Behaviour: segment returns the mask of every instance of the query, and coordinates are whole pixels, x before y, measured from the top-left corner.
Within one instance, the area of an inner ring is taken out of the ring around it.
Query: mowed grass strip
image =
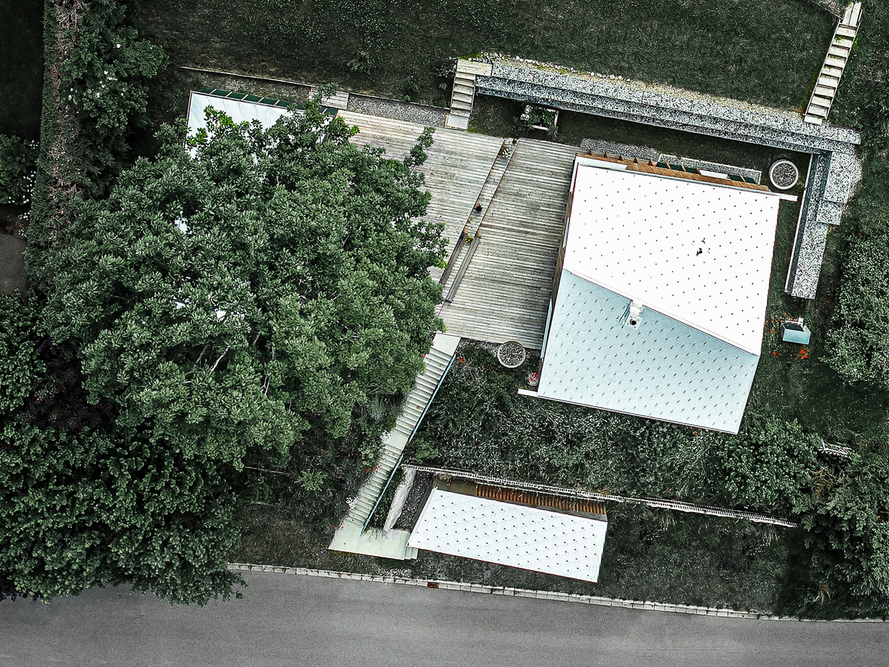
[[[755,0],[715,2],[700,0],[571,0],[555,3],[526,0],[488,2],[465,0],[234,0],[223,4],[215,0],[144,0],[135,7],[136,24],[145,35],[166,47],[175,63],[313,82],[337,81],[351,89],[446,104],[449,58],[486,51],[493,51],[652,82],[666,83],[694,90],[788,108],[801,107],[830,42],[834,20],[828,13],[803,0]]]

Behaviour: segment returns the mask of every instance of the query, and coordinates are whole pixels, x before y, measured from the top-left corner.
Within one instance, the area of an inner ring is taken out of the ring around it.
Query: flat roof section
[[[236,124],[258,120],[264,128],[270,128],[282,116],[289,112],[286,107],[271,106],[232,98],[226,98],[192,91],[190,95],[188,113],[188,130],[190,135],[195,134],[198,129],[206,129],[205,109],[211,106],[216,110],[225,112]]]
[[[434,488],[408,541],[408,546],[416,548],[593,582],[597,582],[603,551],[607,522],[450,492]]]
[[[780,198],[771,193],[716,184],[585,164],[581,157],[576,165],[563,269],[756,355],[760,350]]]

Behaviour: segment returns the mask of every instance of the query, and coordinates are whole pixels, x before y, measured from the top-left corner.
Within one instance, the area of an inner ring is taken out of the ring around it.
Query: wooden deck
[[[564,217],[574,160],[578,151],[576,147],[540,141],[522,139],[518,141],[514,153],[478,230],[478,245],[452,302],[443,304],[440,311],[448,333],[491,342],[514,340],[529,348],[541,349],[556,261],[563,234]]]
[[[433,136],[433,145],[427,150],[428,158],[419,170],[425,175],[427,188],[433,195],[427,210],[427,219],[445,224],[444,235],[449,241],[446,258],[450,255],[459,236],[471,215],[477,199],[502,146],[503,139],[437,127]],[[358,126],[361,132],[352,139],[355,144],[363,145],[367,144],[385,149],[389,157],[400,159],[406,155],[424,129],[423,125],[376,116],[340,110],[339,114],[348,124]],[[441,276],[441,269],[434,267],[429,271],[435,281]]]

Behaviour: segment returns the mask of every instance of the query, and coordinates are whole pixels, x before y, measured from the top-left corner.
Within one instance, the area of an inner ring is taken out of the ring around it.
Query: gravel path
[[[641,159],[654,160],[658,158],[659,153],[656,149],[648,147],[621,143],[610,141],[587,138],[582,140],[581,144],[581,148],[587,151],[600,153],[619,154],[628,157],[636,157]]]
[[[447,109],[375,97],[354,94],[350,94],[348,106],[348,110],[363,113],[416,123],[426,126],[443,127],[448,113]]]

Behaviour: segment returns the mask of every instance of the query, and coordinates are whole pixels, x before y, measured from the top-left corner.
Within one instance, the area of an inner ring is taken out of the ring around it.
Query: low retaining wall
[[[675,88],[603,76],[521,59],[491,56],[491,76],[476,76],[476,92],[496,96],[639,123],[813,154],[819,175],[805,191],[786,288],[792,296],[810,299],[815,297],[829,225],[839,224],[844,208],[861,178],[861,165],[855,153],[862,137],[854,130],[825,123],[818,125],[805,123],[801,115],[792,111],[767,107]]]
[[[640,504],[652,507],[706,515],[740,519],[791,528],[801,527],[799,523],[754,512],[742,511],[664,499],[627,497],[565,488],[489,477],[473,473],[450,469],[402,464],[403,470],[413,470],[446,476],[450,476],[499,486],[543,492],[551,494],[631,504]]]

